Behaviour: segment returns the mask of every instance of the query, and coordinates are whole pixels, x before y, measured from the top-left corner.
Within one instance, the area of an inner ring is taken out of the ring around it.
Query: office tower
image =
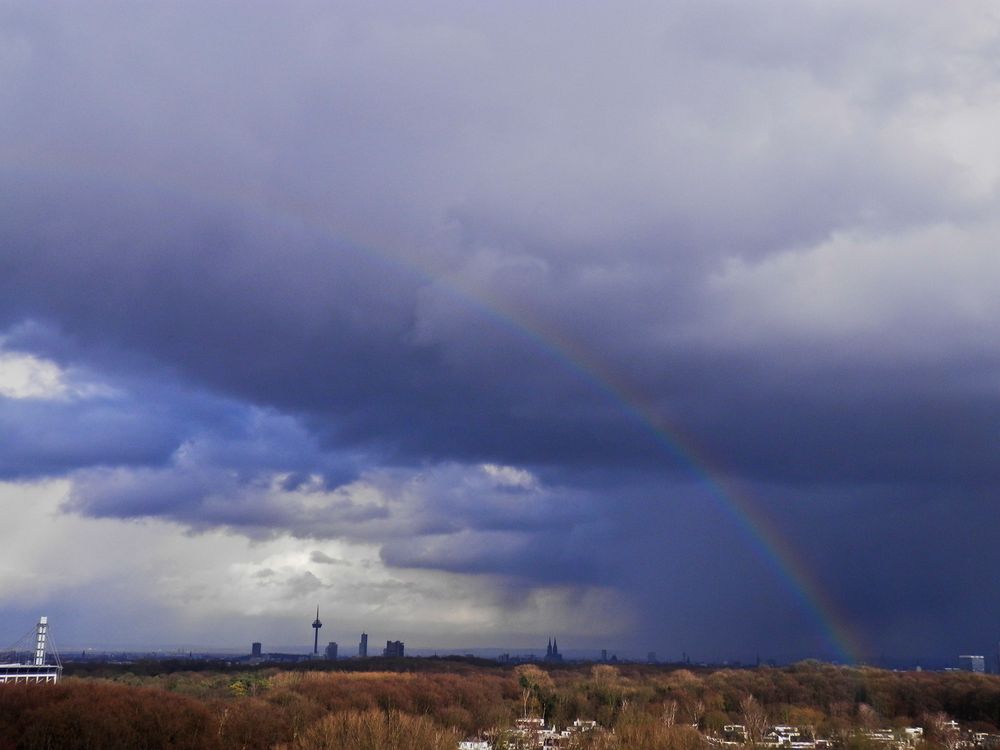
[[[368,637],[367,633],[361,633],[361,639],[359,644],[358,653],[359,658],[366,658],[368,655]]]
[[[401,641],[387,641],[386,646],[383,652],[383,657],[400,658],[404,657],[404,643]]]
[[[961,668],[967,671],[977,673],[985,673],[985,657],[981,655],[959,655],[959,663]]]

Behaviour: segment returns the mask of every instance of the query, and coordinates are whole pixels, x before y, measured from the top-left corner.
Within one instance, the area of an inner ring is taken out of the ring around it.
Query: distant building
[[[383,657],[400,658],[404,657],[404,643],[401,641],[387,641],[386,646],[383,652]]]
[[[985,657],[981,655],[959,655],[959,664],[963,670],[976,673],[985,673]]]
[[[722,735],[723,740],[729,742],[734,742],[742,744],[747,742],[748,734],[745,725],[739,724],[727,724],[723,726]]]
[[[559,653],[556,639],[553,638],[549,641],[546,652],[545,661],[563,661],[563,656]]]
[[[329,642],[325,650],[325,658],[329,660],[337,660],[338,656],[338,644],[335,642]]]
[[[253,642],[251,650],[251,656],[255,658],[260,658],[262,655],[262,646],[261,642]]]
[[[608,660],[608,654],[607,649],[602,649],[601,652],[601,661],[603,662],[607,662]]]
[[[362,633],[359,645],[358,652],[358,656],[361,658],[367,658],[368,654],[368,637],[367,633]]]
[[[319,630],[322,626],[319,616],[319,608],[317,604],[316,617],[311,626],[314,631],[314,648],[313,655],[318,656],[318,638]]]
[[[266,658],[269,663],[296,663],[313,658],[311,654],[291,653],[280,653],[270,652]]]

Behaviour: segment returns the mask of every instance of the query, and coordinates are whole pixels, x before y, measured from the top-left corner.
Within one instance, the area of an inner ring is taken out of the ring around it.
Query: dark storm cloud
[[[459,309],[460,326],[443,333],[436,323],[417,323],[417,294],[428,282],[416,272],[363,251],[315,237],[299,227],[271,227],[244,216],[162,195],[91,189],[83,207],[70,205],[71,185],[58,190],[7,181],[2,221],[8,228],[0,312],[15,327],[27,313],[62,329],[64,348],[115,361],[117,349],[127,349],[228,394],[314,417],[327,440],[359,442],[402,458],[496,457],[545,463],[550,452],[560,461],[602,456],[631,461],[649,452],[640,433],[603,406],[593,415],[573,413],[578,398],[594,399],[594,388],[526,334],[494,319],[484,308],[446,288],[447,306],[435,306],[434,316]],[[59,360],[59,344],[50,340],[41,349]]]
[[[256,538],[279,534],[377,543],[388,565],[500,576],[516,585],[614,586],[631,593],[643,617],[641,636],[718,652],[727,640],[710,629],[735,608],[746,615],[735,648],[810,652],[818,623],[703,486],[692,485],[685,450],[755,487],[794,545],[804,538],[818,577],[875,641],[886,641],[905,616],[938,634],[959,624],[910,581],[972,576],[957,533],[932,536],[958,492],[964,513],[989,529],[996,440],[1000,269],[993,257],[996,185],[987,138],[998,75],[988,53],[996,40],[976,3],[960,9],[911,4],[679,2],[610,9],[597,4],[498,6],[244,7],[239,14],[215,4],[0,10],[0,327],[4,350],[38,355],[114,388],[114,393],[56,400],[0,398],[0,476],[70,476],[69,509],[89,516],[166,518],[199,530],[222,526]],[[863,543],[846,566],[834,554],[858,527],[890,540],[891,555]],[[957,589],[947,608],[988,618],[971,586]],[[645,420],[686,438],[681,452],[663,449]],[[920,508],[894,542],[900,508]],[[930,535],[927,556],[915,560],[907,551]],[[293,586],[308,594],[319,581],[304,574]],[[898,646],[933,643],[912,632]]]
[[[154,195],[138,198],[110,189],[98,205],[72,216],[66,195],[22,184],[17,194],[11,186],[5,202],[9,243],[0,309],[13,325],[25,313],[56,321],[64,332],[62,348],[115,362],[115,349],[128,349],[225,393],[302,414],[330,446],[355,443],[400,460],[467,458],[537,464],[663,465],[674,461],[592,381],[543,343],[497,320],[477,304],[402,267],[356,249],[316,238],[300,228],[263,226],[245,216]],[[996,475],[988,446],[996,400],[952,386],[964,375],[935,364],[895,368],[862,360],[830,367],[821,351],[812,365],[810,352],[793,351],[768,362],[742,351],[711,350],[711,340],[665,347],[654,341],[641,353],[644,330],[620,338],[614,369],[644,381],[679,425],[695,435],[722,463],[759,476],[872,482],[915,473],[928,480]],[[81,442],[57,423],[68,415],[45,404],[11,404],[6,408],[36,425],[28,439],[13,441],[9,473],[30,471],[29,450],[52,472],[59,455],[69,464],[115,463],[110,442],[120,441],[123,463],[163,460],[171,447],[164,422],[192,418],[163,404],[148,426],[119,409],[78,405],[77,424],[99,440]],[[646,327],[648,306],[625,300],[617,317],[635,315]],[[60,343],[51,337],[36,348],[59,359]],[[877,447],[905,439],[908,450],[885,455]],[[560,283],[544,279],[536,299]],[[594,325],[595,337],[623,323]],[[106,420],[101,429],[88,428],[86,420]],[[791,372],[801,378],[792,388],[784,380]],[[48,435],[50,447],[32,447]]]

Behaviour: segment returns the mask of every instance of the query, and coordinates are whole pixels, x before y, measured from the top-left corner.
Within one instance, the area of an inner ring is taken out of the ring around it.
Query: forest
[[[350,663],[295,669],[269,667],[200,669],[185,664],[107,667],[68,675],[57,685],[0,685],[0,750],[82,748],[101,750],[160,748],[227,750],[376,750],[455,750],[459,739],[482,736],[498,746],[519,717],[534,716],[561,728],[578,719],[596,720],[603,730],[573,740],[578,747],[600,749],[696,750],[731,723],[748,723],[748,706],[754,706],[754,720],[801,726],[850,750],[868,750],[859,728],[929,726],[923,745],[930,750],[954,750],[934,733],[932,717],[951,717],[968,730],[995,734],[1000,723],[1000,677],[960,672],[900,672],[808,662],[780,668],[698,669],[634,665],[532,665],[504,666],[458,660],[403,659],[365,672]]]

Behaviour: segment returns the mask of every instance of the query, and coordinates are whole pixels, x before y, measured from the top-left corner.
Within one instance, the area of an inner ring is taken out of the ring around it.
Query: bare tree
[[[879,717],[876,711],[868,703],[860,703],[857,708],[858,720],[861,727],[867,730],[873,730],[877,728],[879,723]]]
[[[751,742],[756,743],[761,740],[767,728],[768,722],[767,716],[763,708],[752,694],[748,694],[740,703],[740,707],[744,723]]]
[[[693,726],[699,725],[705,713],[706,708],[704,702],[700,699],[694,699],[686,705],[686,709],[685,713],[689,724]]]
[[[591,677],[596,687],[607,687],[617,685],[620,679],[620,672],[615,666],[602,664],[591,667]]]
[[[663,719],[665,726],[670,727],[674,726],[678,710],[678,704],[676,700],[671,699],[664,702]]]
[[[945,712],[937,712],[924,717],[924,727],[931,740],[937,743],[946,750],[956,750],[961,741],[960,731],[956,723]]]

